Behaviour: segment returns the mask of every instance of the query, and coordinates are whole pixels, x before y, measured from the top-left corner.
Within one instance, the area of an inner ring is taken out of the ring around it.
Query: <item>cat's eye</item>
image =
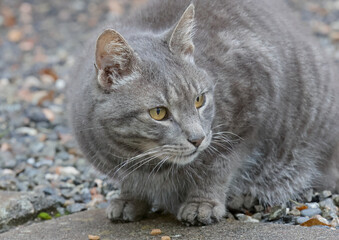
[[[158,107],[151,109],[149,112],[151,117],[156,120],[159,121],[164,119],[167,115],[167,109],[164,107]]]
[[[204,94],[202,94],[196,98],[195,101],[195,107],[198,108],[202,107],[202,106],[204,103]]]

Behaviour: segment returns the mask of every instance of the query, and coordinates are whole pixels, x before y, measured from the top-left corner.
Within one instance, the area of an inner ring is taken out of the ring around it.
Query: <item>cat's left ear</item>
[[[171,52],[175,54],[178,54],[183,57],[188,59],[193,58],[194,46],[193,42],[194,24],[194,17],[195,13],[194,6],[193,4],[190,4],[183,14],[171,33],[170,35],[169,42],[169,47]]]

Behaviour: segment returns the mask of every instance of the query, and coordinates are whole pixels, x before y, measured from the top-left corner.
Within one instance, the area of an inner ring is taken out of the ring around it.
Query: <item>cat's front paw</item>
[[[148,204],[144,201],[138,200],[131,200],[121,199],[117,198],[119,199],[113,199],[110,201],[110,205],[106,208],[106,213],[108,217],[111,221],[125,221],[123,222],[135,221],[139,220],[144,217],[147,213],[149,209],[149,208]]]
[[[183,203],[180,208],[177,215],[178,220],[182,221],[188,225],[207,225],[215,223],[220,221],[222,217],[226,214],[225,205],[219,202],[213,201],[188,201]]]

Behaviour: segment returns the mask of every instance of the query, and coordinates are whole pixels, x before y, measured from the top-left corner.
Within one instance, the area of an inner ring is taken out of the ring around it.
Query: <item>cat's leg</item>
[[[220,196],[220,194],[216,195],[216,194],[199,193],[198,194],[198,190],[195,194],[191,194],[184,203],[180,206],[177,216],[178,220],[182,221],[188,225],[208,225],[220,221],[222,217],[226,215],[225,202],[225,196]]]
[[[220,171],[206,171],[194,180],[195,182],[194,184],[190,185],[186,199],[181,205],[178,211],[177,216],[178,220],[182,221],[188,225],[208,225],[217,222],[219,222],[226,213],[226,194],[228,186],[230,175],[224,172],[219,170]]]
[[[109,205],[106,210],[107,215],[110,220],[115,221],[135,221],[139,220],[145,216],[148,213],[149,209],[149,204],[145,201],[141,200],[137,200],[123,195],[118,198],[117,198],[111,200]]]

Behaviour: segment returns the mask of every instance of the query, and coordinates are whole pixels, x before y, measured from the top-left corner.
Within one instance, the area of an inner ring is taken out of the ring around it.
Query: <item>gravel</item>
[[[132,0],[127,2],[122,0],[75,0],[71,2],[65,0],[53,1],[36,0],[24,2],[20,0],[2,0],[0,6],[0,134],[0,197],[6,196],[8,190],[19,194],[14,194],[8,202],[0,202],[0,232],[8,230],[11,226],[20,225],[29,220],[42,221],[36,218],[41,211],[48,211],[53,218],[57,213],[64,215],[93,208],[103,208],[107,206],[107,201],[120,193],[117,187],[88,164],[77,147],[66,123],[64,90],[70,78],[69,73],[76,59],[77,51],[90,36],[90,32],[101,22],[114,15],[121,15],[142,4],[148,0]],[[338,228],[339,223],[338,216],[339,196],[328,191],[309,193],[304,203],[290,202],[285,206],[264,207],[253,199],[247,198],[238,204],[241,212],[229,212],[228,217],[238,219],[243,222],[269,222],[287,224],[301,224],[305,219],[322,217],[334,228]],[[302,18],[311,27],[325,50],[339,62],[339,0],[288,0],[292,7],[301,13]],[[296,208],[304,205],[308,208],[300,211]]]

